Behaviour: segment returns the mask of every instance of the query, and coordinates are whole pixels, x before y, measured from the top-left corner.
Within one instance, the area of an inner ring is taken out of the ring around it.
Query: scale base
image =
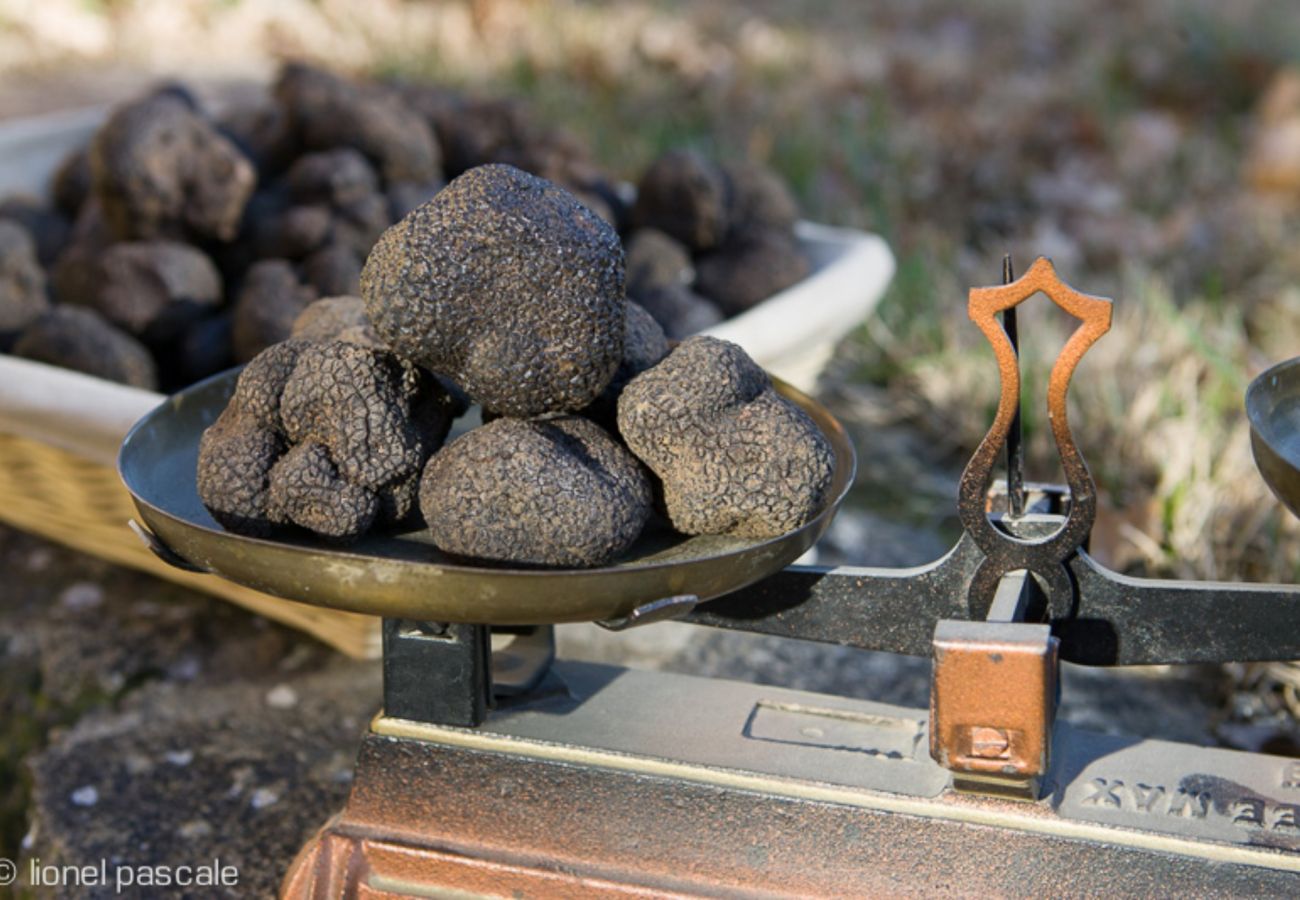
[[[950,774],[928,758],[925,711],[732,682],[560,662],[539,692],[495,711],[480,729],[440,727],[380,716],[362,745],[349,804],[300,852],[283,884],[284,896],[296,898],[475,895],[532,897],[942,894],[1049,895],[1291,895],[1300,881],[1300,762],[1276,757],[1096,735],[1058,725],[1055,756],[1039,801],[1028,803],[960,795],[950,789]]]

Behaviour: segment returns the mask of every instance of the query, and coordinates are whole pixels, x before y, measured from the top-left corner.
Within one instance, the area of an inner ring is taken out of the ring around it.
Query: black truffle
[[[188,244],[162,240],[112,244],[100,252],[77,245],[62,256],[52,273],[56,297],[62,302],[92,307],[113,323],[148,343],[161,344],[175,340],[189,325],[212,314],[220,304],[222,293],[221,278],[214,264],[205,254]]]
[[[309,150],[327,150],[342,147],[353,147],[371,160],[387,182],[427,181],[441,176],[441,162],[437,144],[425,120],[407,105],[395,91],[381,86],[357,84],[322,70],[300,64],[288,64],[274,86],[274,94],[287,114],[303,146]]]
[[[0,350],[6,348],[21,331],[43,314],[48,307],[44,272],[38,263],[34,241],[25,229],[17,223],[0,220]]]
[[[296,317],[317,297],[314,289],[300,283],[292,265],[284,260],[264,260],[252,266],[248,271],[233,311],[232,340],[236,360],[243,362],[250,360],[264,349],[289,337]]]
[[[254,168],[238,149],[174,93],[161,92],[119,108],[95,136],[89,150],[93,189],[113,234],[119,239],[179,237],[187,233],[229,242],[236,236],[245,205],[255,186]]]
[[[320,248],[304,259],[300,267],[301,277],[322,297],[358,294],[362,259],[351,247],[336,242]]]
[[[204,431],[200,441],[197,490],[204,504],[217,522],[232,531],[253,536],[267,536],[275,522],[269,515],[267,505],[270,472],[285,450],[285,440],[275,431],[259,424],[238,404],[238,392],[213,425]]]
[[[507,415],[525,417],[584,408],[607,386],[622,358],[624,321],[623,256],[615,231],[562,189],[507,165],[475,168],[456,179],[428,203],[385,232],[364,265],[360,289],[375,333],[398,353],[450,377],[483,406]]]
[[[628,452],[594,423],[576,416],[542,420],[497,419],[456,439],[429,461],[420,486],[420,504],[435,543],[448,553],[488,560],[550,566],[587,567],[605,564],[627,550],[639,535],[651,512],[651,488],[644,470]]]
[[[136,387],[151,390],[156,389],[158,381],[154,362],[146,348],[128,334],[115,328],[93,310],[67,306],[55,306],[25,328],[12,349],[14,355],[70,369]]]
[[[684,285],[668,285],[637,295],[636,299],[660,325],[669,339],[680,340],[704,330],[722,321],[724,317],[720,308],[712,301],[697,294]]]
[[[13,195],[0,202],[0,219],[12,220],[26,229],[35,243],[37,257],[42,266],[49,267],[68,243],[71,232],[71,223],[63,214],[32,197],[21,195]]]
[[[276,525],[293,524],[332,539],[352,540],[377,524],[395,524],[414,510],[413,486],[428,458],[447,436],[455,404],[431,375],[383,350],[334,341],[321,343],[294,339],[268,348],[245,367],[227,409],[201,439],[198,473],[199,496],[217,520],[235,532],[257,535],[270,534]]]
[[[341,476],[325,446],[312,442],[304,442],[295,446],[282,456],[268,472],[267,516],[274,521],[294,524],[326,537],[344,540],[354,539],[368,531],[375,520],[380,504],[377,495],[364,487],[350,483]]]
[[[618,406],[618,425],[628,447],[663,481],[665,506],[673,527],[686,534],[727,534],[757,538],[777,536],[807,523],[822,507],[833,476],[834,460],[830,443],[804,411],[776,393],[767,376],[738,345],[705,336],[684,340],[662,363],[634,378],[623,391]]]
[[[712,162],[690,151],[672,150],[657,158],[642,176],[632,214],[633,224],[639,228],[654,228],[666,233],[695,251],[711,249],[723,242],[729,228],[727,183],[722,171]]]
[[[365,315],[364,303],[360,298],[352,296],[338,296],[324,298],[313,302],[302,311],[294,322],[292,328],[292,338],[315,341],[344,340],[366,346],[381,346],[371,330]]]
[[[678,241],[658,229],[645,228],[634,231],[625,242],[627,292],[629,296],[639,297],[661,288],[688,286],[694,279],[695,275],[688,249]]]
[[[610,383],[594,403],[582,412],[605,428],[612,431],[616,429],[616,415],[618,398],[627,383],[635,376],[659,363],[669,352],[669,343],[662,328],[646,310],[635,302],[628,300],[626,304],[625,333],[623,358]]]
[[[88,147],[80,147],[68,154],[59,165],[54,174],[52,182],[52,193],[55,206],[70,219],[75,219],[91,192],[92,180]]]
[[[350,482],[374,490],[420,468],[431,450],[410,414],[417,390],[430,388],[432,379],[421,377],[417,384],[408,384],[406,378],[417,370],[385,351],[336,341],[309,346],[301,353],[281,396],[280,411],[285,433],[292,443],[315,442],[327,447],[339,470]]]
[[[715,251],[697,258],[695,290],[714,300],[727,315],[737,315],[801,279],[809,272],[809,261],[792,235],[768,229],[747,232]]]
[[[740,161],[723,163],[721,169],[727,185],[727,206],[730,237],[751,230],[770,230],[791,232],[798,217],[797,203],[785,183],[771,170],[752,162]]]

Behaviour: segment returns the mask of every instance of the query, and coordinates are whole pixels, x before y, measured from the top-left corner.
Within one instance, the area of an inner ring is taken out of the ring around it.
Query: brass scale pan
[[[373,615],[427,621],[517,625],[594,621],[620,618],[645,603],[686,594],[706,601],[759,581],[791,564],[822,536],[854,480],[855,452],[841,425],[818,402],[774,378],[775,388],[809,414],[830,442],[835,460],[832,484],[823,507],[806,525],[775,538],[754,540],[720,536],[683,537],[655,519],[631,549],[609,566],[587,569],[524,568],[470,563],[443,553],[433,545],[426,530],[369,535],[347,546],[334,545],[303,532],[267,540],[229,532],[214,521],[197,496],[196,469],[200,436],[225,407],[237,379],[237,369],[202,381],[169,398],[134,426],[120,450],[119,470],[144,524],[167,549],[197,569],[270,594],[313,605]],[[452,432],[463,431],[474,410]]]

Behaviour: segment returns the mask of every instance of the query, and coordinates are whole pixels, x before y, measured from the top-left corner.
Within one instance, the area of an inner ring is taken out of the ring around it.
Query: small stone
[[[266,696],[266,703],[274,709],[290,709],[296,706],[299,700],[297,692],[290,686],[286,684],[280,684],[269,690]]]
[[[178,751],[169,751],[164,754],[164,759],[172,765],[180,767],[188,766],[193,761],[194,755],[192,750],[187,749]]]
[[[250,805],[255,809],[262,809],[274,805],[280,799],[278,793],[268,788],[258,788],[252,795],[250,799]]]
[[[178,834],[183,838],[190,840],[207,837],[213,833],[213,828],[208,822],[201,820],[191,820],[182,824],[178,829]]]
[[[88,785],[79,788],[72,792],[70,798],[73,804],[83,807],[91,807],[97,804],[99,797],[97,789],[93,786]]]
[[[51,548],[42,546],[35,549],[28,555],[27,564],[28,570],[32,572],[41,572],[48,568],[53,561],[54,557],[54,553]]]
[[[78,582],[69,586],[60,593],[58,603],[65,608],[74,611],[82,611],[97,608],[103,603],[104,597],[103,589],[99,585],[88,582]]]
[[[150,771],[153,767],[153,762],[145,755],[138,753],[130,753],[125,760],[125,765],[128,773],[134,776],[138,776]]]

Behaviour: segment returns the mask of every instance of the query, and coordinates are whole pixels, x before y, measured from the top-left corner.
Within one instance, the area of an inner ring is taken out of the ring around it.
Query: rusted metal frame
[[[970,290],[967,312],[993,348],[1000,374],[1001,391],[994,421],[964,470],[959,486],[958,511],[966,534],[970,535],[987,557],[969,585],[970,602],[978,615],[986,611],[1002,575],[1022,568],[1032,573],[1045,591],[1054,619],[1068,615],[1075,592],[1063,564],[1088,538],[1096,512],[1096,490],[1086,464],[1070,432],[1067,413],[1067,397],[1070,380],[1085,352],[1110,328],[1112,308],[1110,300],[1080,293],[1061,281],[1049,260],[1040,257],[1021,278],[1009,284]],[[997,317],[1040,292],[1080,322],[1053,365],[1048,384],[1048,414],[1061,463],[1072,499],[1065,522],[1054,534],[1029,540],[1012,537],[989,521],[986,502],[996,460],[1005,449],[1020,408],[1020,374],[1016,347]]]

